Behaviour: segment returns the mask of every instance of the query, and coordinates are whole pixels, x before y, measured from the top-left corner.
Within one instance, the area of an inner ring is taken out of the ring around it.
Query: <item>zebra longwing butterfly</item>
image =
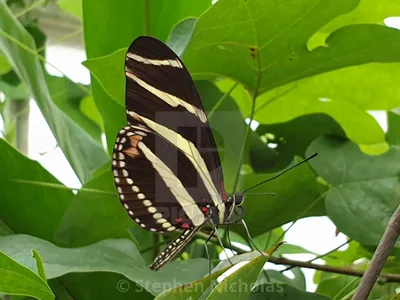
[[[181,235],[171,242],[155,259],[150,268],[157,270],[179,253],[190,241],[203,224],[210,220],[215,226],[227,223],[234,210],[243,201],[243,194],[239,193],[230,198],[226,196],[220,160],[215,141],[197,90],[189,73],[178,56],[163,43],[151,37],[143,36],[136,39],[130,46],[126,55],[125,67],[126,83],[126,107],[127,125],[119,131],[114,148],[112,166],[116,187],[122,204],[131,218],[144,229],[161,233],[165,232],[182,231]]]

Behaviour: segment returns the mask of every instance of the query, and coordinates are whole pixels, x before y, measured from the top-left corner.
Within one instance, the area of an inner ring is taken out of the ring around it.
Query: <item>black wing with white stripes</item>
[[[119,131],[113,153],[113,171],[120,200],[131,218],[142,227],[154,232],[184,230],[182,234],[159,255],[151,267],[156,270],[179,252],[203,223],[210,217],[222,222],[226,216],[225,202],[226,198],[220,160],[214,139],[198,93],[189,73],[179,58],[165,44],[151,37],[139,37],[130,46],[126,56],[125,68],[126,80],[126,111],[128,124]]]

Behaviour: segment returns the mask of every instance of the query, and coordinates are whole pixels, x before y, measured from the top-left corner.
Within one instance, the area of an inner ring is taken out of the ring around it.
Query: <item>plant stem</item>
[[[289,266],[306,268],[328,272],[353,276],[360,277],[364,275],[363,271],[350,268],[340,267],[325,265],[321,265],[309,262],[300,261],[294,260],[278,257],[271,256],[268,261],[269,262],[278,265],[285,265]],[[400,274],[382,273],[378,277],[388,282],[400,282]],[[224,247],[229,248],[233,250],[237,252],[242,254],[248,252],[241,248],[233,245],[231,248],[229,246],[224,244]],[[207,239],[208,235],[201,232],[198,232],[195,236],[201,239]],[[219,245],[219,241],[215,238],[212,238],[208,241],[218,245]],[[358,300],[362,298],[356,299]]]
[[[224,102],[226,98],[228,98],[235,88],[236,88],[238,84],[236,81],[233,86],[230,88],[228,92],[223,95],[213,107],[209,113],[208,114],[208,118],[210,121],[212,117],[215,112],[223,102]]]
[[[349,239],[349,240],[345,242],[337,247],[323,254],[319,255],[312,259],[307,261],[308,262],[312,262],[316,260],[327,256],[338,250],[342,247],[348,244],[353,240],[351,239]],[[291,266],[279,272],[281,272],[282,273],[289,270],[293,268],[295,266]]]
[[[365,273],[362,278],[354,296],[353,296],[352,300],[366,300],[379,276],[380,277],[383,277],[384,274],[380,274],[389,255],[396,242],[396,241],[400,234],[400,205],[399,205],[389,221],[385,231],[379,244],[372,258],[369,269]]]

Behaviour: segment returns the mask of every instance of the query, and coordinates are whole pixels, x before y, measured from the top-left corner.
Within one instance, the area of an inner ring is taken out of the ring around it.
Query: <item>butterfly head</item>
[[[245,194],[243,193],[237,193],[227,199],[226,204],[226,211],[225,224],[231,224],[240,221],[244,214],[244,210],[242,206],[243,200],[244,202]]]

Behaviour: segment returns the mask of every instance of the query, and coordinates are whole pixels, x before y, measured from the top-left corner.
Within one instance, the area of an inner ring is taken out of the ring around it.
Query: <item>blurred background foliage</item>
[[[273,176],[316,152],[320,153],[315,159],[260,187],[246,197],[244,218],[258,246],[267,249],[284,238],[286,231],[281,226],[309,216],[327,216],[348,239],[347,248],[333,251],[321,257],[323,264],[364,271],[389,219],[399,202],[400,120],[398,108],[400,104],[400,30],[385,26],[386,18],[400,16],[400,3],[390,0],[285,0],[242,0],[196,1],[128,0],[108,1],[86,0],[0,0],[0,113],[4,124],[0,142],[0,289],[5,300],[33,297],[40,299],[149,299],[202,298],[217,299],[229,297],[244,299],[348,299],[360,280],[356,277],[317,271],[313,280],[317,287],[315,293],[307,292],[303,270],[297,267],[285,272],[263,268],[265,260],[256,258],[230,275],[214,289],[218,275],[222,274],[225,261],[217,265],[222,249],[217,243],[210,246],[216,273],[206,280],[202,278],[208,271],[203,237],[199,236],[178,259],[155,273],[146,267],[173,235],[161,237],[143,230],[131,221],[118,201],[111,173],[110,155],[117,132],[126,123],[124,104],[125,83],[123,66],[126,49],[135,38],[141,35],[151,35],[167,43],[181,57],[194,79],[213,128],[222,160],[227,191],[231,193],[240,168],[239,191]],[[36,161],[27,158],[29,123],[29,102],[35,101],[66,158],[83,187],[77,190],[65,186]],[[90,86],[49,74],[46,68],[46,42],[49,38],[54,44],[61,43],[77,46],[83,41],[87,59],[83,64],[92,73]],[[374,288],[371,299],[395,299],[400,284],[381,279]],[[238,253],[246,253],[246,236],[242,227],[231,226],[231,237]],[[317,254],[296,245],[284,244],[274,256],[298,253]],[[168,289],[199,279],[205,293]],[[384,273],[398,273],[400,266],[397,247],[384,268]],[[257,287],[240,294],[225,287],[236,282],[244,282]],[[384,111],[385,126],[381,126],[369,111]],[[234,257],[237,262],[251,260],[251,252]],[[253,120],[250,132],[246,135],[249,120]],[[272,198],[261,193],[276,193]],[[244,144],[244,156],[238,157]]]

